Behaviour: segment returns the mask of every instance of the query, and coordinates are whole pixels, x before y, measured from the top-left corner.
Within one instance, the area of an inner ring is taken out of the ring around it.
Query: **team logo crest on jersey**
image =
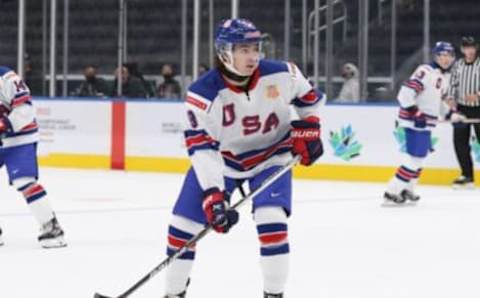
[[[277,85],[270,85],[266,87],[266,98],[271,99],[275,99],[280,96],[280,93],[278,89]]]

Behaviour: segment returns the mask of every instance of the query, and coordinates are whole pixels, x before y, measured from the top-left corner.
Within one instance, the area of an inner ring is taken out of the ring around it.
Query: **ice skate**
[[[406,202],[406,198],[400,195],[395,194],[387,192],[385,192],[383,196],[384,198],[383,206],[396,206],[401,205]]]
[[[42,225],[40,237],[39,235],[38,240],[43,248],[56,248],[68,246],[64,239],[64,232],[60,226],[56,217],[55,217],[46,223]]]
[[[406,200],[413,202],[416,202],[420,200],[420,196],[409,190],[406,189],[402,191],[400,195],[401,196]]]
[[[474,189],[474,182],[472,178],[469,178],[462,175],[453,181],[453,188],[456,189]]]
[[[283,298],[283,293],[275,294],[270,294],[265,292],[264,294],[264,298]]]
[[[163,297],[165,298],[185,298],[186,296],[186,291],[185,291],[181,293],[176,295],[167,295]]]

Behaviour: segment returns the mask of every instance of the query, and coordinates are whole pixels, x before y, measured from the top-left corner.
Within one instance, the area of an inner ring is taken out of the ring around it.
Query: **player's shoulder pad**
[[[424,71],[428,73],[429,72],[431,72],[435,70],[432,66],[433,65],[427,64],[422,64],[417,67],[416,71]]]
[[[220,75],[219,71],[216,69],[212,69],[203,75],[189,86],[187,94],[186,103],[193,105],[202,110],[207,110],[217,97],[219,92],[226,87],[224,82]]]
[[[282,61],[278,61],[265,59],[261,59],[259,65],[259,69],[261,77],[262,76],[284,72],[289,72],[289,69],[286,63]]]
[[[434,70],[431,65],[427,64],[420,64],[415,70],[412,75],[412,77],[421,81],[433,71],[435,71]]]
[[[8,68],[10,67],[2,66],[0,64],[0,77],[2,77],[9,72],[13,71],[11,70],[13,69]]]

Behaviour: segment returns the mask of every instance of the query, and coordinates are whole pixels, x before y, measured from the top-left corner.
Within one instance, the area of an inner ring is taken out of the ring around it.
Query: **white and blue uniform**
[[[298,118],[319,117],[319,107],[325,96],[314,91],[308,81],[294,64],[267,60],[260,60],[258,68],[251,77],[247,89],[242,89],[228,83],[218,69],[211,70],[191,85],[188,91],[185,105],[188,122],[184,137],[192,165],[186,176],[182,189],[173,211],[174,217],[169,227],[167,253],[170,255],[200,231],[207,222],[202,206],[205,190],[213,188],[224,190],[227,194],[232,193],[239,183],[247,181],[251,190],[259,187],[265,179],[292,158],[291,152],[292,144],[290,137],[291,121]],[[265,292],[282,293],[288,270],[289,245],[287,237],[287,217],[291,211],[291,172],[287,172],[253,200],[253,209],[260,245],[260,252]],[[166,293],[178,293],[183,290],[196,252],[192,249],[181,256],[167,272]]]
[[[413,74],[404,84],[401,88],[397,97],[400,104],[400,110],[398,119],[400,126],[416,130],[430,130],[436,126],[436,121],[440,118],[444,117],[449,112],[449,108],[443,99],[446,95],[450,79],[450,72],[444,72],[437,66],[430,64],[422,64],[415,70]],[[416,105],[419,108],[417,109],[427,117],[427,124],[425,128],[416,128],[412,117],[406,109],[406,108]]]
[[[31,99],[30,90],[23,81],[14,71],[7,67],[0,66],[0,119],[7,125],[7,130],[0,135],[0,165],[6,166],[10,182],[24,197],[40,225],[44,224],[53,218],[54,214],[46,198],[46,192],[42,186],[37,183],[38,175],[37,148],[37,143],[39,138],[38,127],[35,117],[35,111]]]
[[[272,167],[284,165],[291,157],[290,123],[293,118],[291,106],[295,108],[300,118],[306,118],[312,116],[318,117],[318,109],[323,95],[317,94],[295,65],[287,63],[262,60],[253,76],[247,91],[231,85],[224,80],[218,70],[211,71],[191,85],[187,94],[186,105],[189,127],[185,132],[186,144],[193,167],[194,177],[201,191],[215,187],[232,192],[231,185],[225,185],[225,178],[241,180],[257,177]],[[275,197],[274,203],[282,202],[283,207],[290,213],[290,189],[285,195]],[[200,206],[203,198],[199,194],[197,216],[190,218],[198,222],[205,222],[203,211]],[[183,209],[192,209],[186,203],[181,195],[174,212],[182,213]],[[254,199],[254,206],[268,203]],[[191,202],[193,197],[189,196],[187,202]],[[187,176],[193,176],[192,172]]]
[[[38,172],[36,162],[36,143],[38,140],[38,126],[35,119],[35,112],[31,100],[30,92],[28,88],[19,76],[13,71],[6,67],[0,67],[0,116],[7,124],[8,130],[0,137],[0,163],[6,163],[9,176],[11,182],[17,178],[26,177],[38,177]]]
[[[405,128],[406,144],[406,152],[403,162],[390,182],[388,190],[389,193],[398,194],[404,189],[412,190],[418,179],[421,173],[423,161],[431,150],[431,131],[436,125],[439,119],[445,118],[450,111],[449,107],[444,100],[449,84],[450,73],[443,71],[434,63],[432,64],[424,64],[419,66],[401,88],[397,97],[400,105],[400,109],[397,120],[400,127]],[[423,114],[426,120],[426,125],[422,127],[415,126],[415,116],[407,109],[414,106],[417,106],[419,112]]]

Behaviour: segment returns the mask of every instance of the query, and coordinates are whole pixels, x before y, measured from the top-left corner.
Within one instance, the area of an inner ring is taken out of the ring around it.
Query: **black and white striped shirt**
[[[461,59],[457,60],[452,68],[452,72],[448,94],[450,96],[454,98],[458,104],[466,106],[475,107],[480,106],[480,101],[478,95],[480,91],[480,57],[473,62],[469,64],[465,62],[465,59]],[[465,98],[468,96],[472,97],[477,94],[475,101],[469,101]]]

